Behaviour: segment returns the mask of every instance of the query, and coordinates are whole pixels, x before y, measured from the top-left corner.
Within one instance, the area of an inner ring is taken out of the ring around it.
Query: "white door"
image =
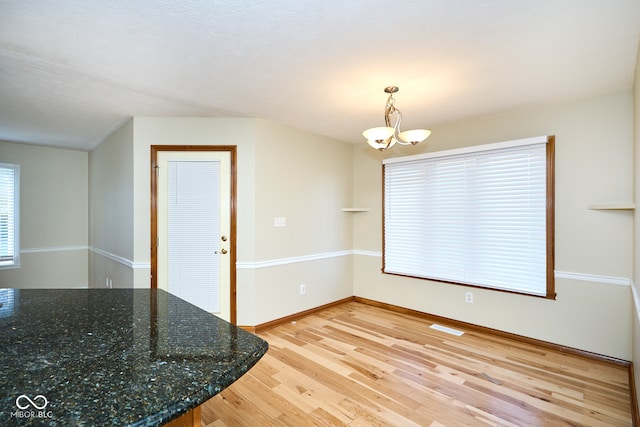
[[[230,194],[231,190],[230,175],[230,153],[225,151],[158,151],[157,160],[157,286],[193,304],[230,322],[230,264],[229,260],[230,240]]]

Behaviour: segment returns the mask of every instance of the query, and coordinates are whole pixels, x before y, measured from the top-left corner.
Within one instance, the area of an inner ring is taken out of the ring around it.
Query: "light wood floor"
[[[515,341],[470,331],[459,337],[430,328],[431,321],[356,302],[349,302],[306,317],[293,324],[279,326],[259,334],[270,343],[270,350],[251,370],[231,386],[202,406],[202,426],[229,426],[486,426],[632,426],[627,368],[562,354]]]

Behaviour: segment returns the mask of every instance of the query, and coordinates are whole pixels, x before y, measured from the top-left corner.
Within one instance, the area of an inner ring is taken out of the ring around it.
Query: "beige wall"
[[[89,153],[89,201],[90,233],[89,282],[91,287],[105,287],[124,288],[133,286],[133,183],[133,120],[130,120]]]
[[[129,260],[133,260],[133,223],[132,219],[133,207],[133,120],[130,120],[89,153],[90,184],[89,209],[91,221],[90,245],[99,250],[104,251]]]
[[[88,194],[87,182],[88,170],[88,157],[87,152],[0,141],[0,162],[20,164],[20,226],[21,268],[0,270],[0,287],[38,288],[54,288],[87,287],[88,216],[87,212]]]
[[[257,129],[255,176],[255,202],[256,210],[255,261],[260,261],[346,250],[352,249],[352,214],[345,213],[340,210],[351,205],[353,196],[352,145],[296,130],[292,128],[260,120]],[[287,217],[286,228],[274,228],[273,217]]]
[[[632,91],[624,91],[569,103],[526,109],[466,120],[437,127],[425,146],[391,151],[392,156],[545,135],[556,135],[556,286],[558,298],[554,301],[381,274],[381,160],[383,155],[363,145],[356,147],[355,171],[356,201],[372,210],[357,217],[355,247],[359,252],[354,269],[354,291],[356,295],[467,322],[628,360],[631,356],[631,320],[630,283],[632,264],[633,211],[599,211],[586,209],[588,204],[607,202],[632,202],[633,196]],[[475,294],[475,304],[464,303],[464,293],[470,290]]]
[[[352,217],[340,210],[352,197],[352,147],[347,144],[262,120],[251,119],[135,117],[134,122],[134,262],[141,264],[149,261],[150,213],[150,145],[236,145],[238,167],[237,216],[237,305],[238,309],[237,324],[256,325],[352,295],[352,274],[350,257],[342,252],[351,249]],[[273,221],[275,216],[286,216],[287,227],[275,229]],[[134,286],[148,287],[149,277],[141,271]],[[307,284],[307,295],[300,296],[298,290],[301,283]]]
[[[637,393],[638,403],[640,406],[640,292],[638,288],[640,281],[640,217],[637,213],[634,219],[634,241],[633,277],[632,288],[633,292],[632,331],[632,335],[631,340],[633,344],[633,349],[632,360],[635,372],[634,377],[636,383],[635,386]],[[634,185],[634,199],[636,204],[640,204],[640,44],[636,58],[636,63],[633,94],[634,92]]]
[[[353,214],[342,212],[342,208],[351,206],[353,195],[353,152],[352,145],[261,120],[258,124],[255,154],[255,252],[253,257],[238,259],[248,266],[239,270],[244,274],[252,269],[253,289],[250,295],[255,307],[242,315],[249,325],[260,324],[351,296],[353,292],[351,255],[353,230]],[[287,226],[283,228],[274,228],[274,217],[285,217]],[[306,295],[299,295],[299,285],[306,284]]]
[[[253,239],[254,188],[255,184],[254,171],[255,120],[250,119],[172,118],[164,117],[135,117],[133,121],[134,125],[134,138],[133,151],[134,155],[133,214],[133,229],[134,261],[141,267],[136,269],[134,287],[148,287],[150,283],[150,268],[143,268],[145,264],[150,265],[150,145],[236,145],[238,161],[237,194],[238,224],[249,224],[249,227],[238,227],[238,242],[244,242],[238,245],[238,259],[242,259],[252,253],[254,244]]]

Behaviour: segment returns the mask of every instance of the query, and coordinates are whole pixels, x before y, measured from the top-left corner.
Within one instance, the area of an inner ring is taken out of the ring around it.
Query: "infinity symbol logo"
[[[15,402],[17,407],[22,410],[27,409],[30,405],[34,407],[39,410],[45,409],[48,404],[48,401],[44,395],[38,395],[33,398],[33,400],[24,394],[17,397]],[[39,405],[35,401],[39,401],[44,402]],[[24,404],[25,399],[28,403]]]

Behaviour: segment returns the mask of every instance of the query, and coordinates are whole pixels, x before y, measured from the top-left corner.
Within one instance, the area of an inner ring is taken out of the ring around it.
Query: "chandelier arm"
[[[390,116],[396,111],[395,107],[391,104],[387,103],[384,114],[385,123],[386,127],[392,127],[390,123]]]
[[[387,107],[385,111],[385,123],[387,127],[393,127],[394,131],[393,135],[389,139],[386,149],[390,143],[391,139],[394,139],[396,143],[403,145],[411,144],[403,140],[399,137],[401,121],[402,121],[402,114],[400,110],[396,108],[391,104],[387,104]],[[390,115],[395,114],[396,118],[393,126],[391,126],[391,122]]]
[[[392,104],[387,104],[387,106],[385,109],[385,123],[386,127],[391,127],[395,129],[395,133],[398,134],[402,116],[400,110],[396,109]],[[390,116],[393,114],[397,115],[393,126],[391,125],[391,121]]]
[[[394,109],[394,110],[396,114],[396,121],[394,125],[395,132],[394,135],[396,138],[397,140],[397,136],[400,131],[400,127],[402,119],[402,115],[401,111],[395,108]]]
[[[395,138],[397,143],[401,145],[411,145],[411,143],[403,140],[400,136],[400,125],[402,120],[402,116],[400,111],[396,109],[398,116],[396,120],[395,131],[393,138],[394,137]]]

